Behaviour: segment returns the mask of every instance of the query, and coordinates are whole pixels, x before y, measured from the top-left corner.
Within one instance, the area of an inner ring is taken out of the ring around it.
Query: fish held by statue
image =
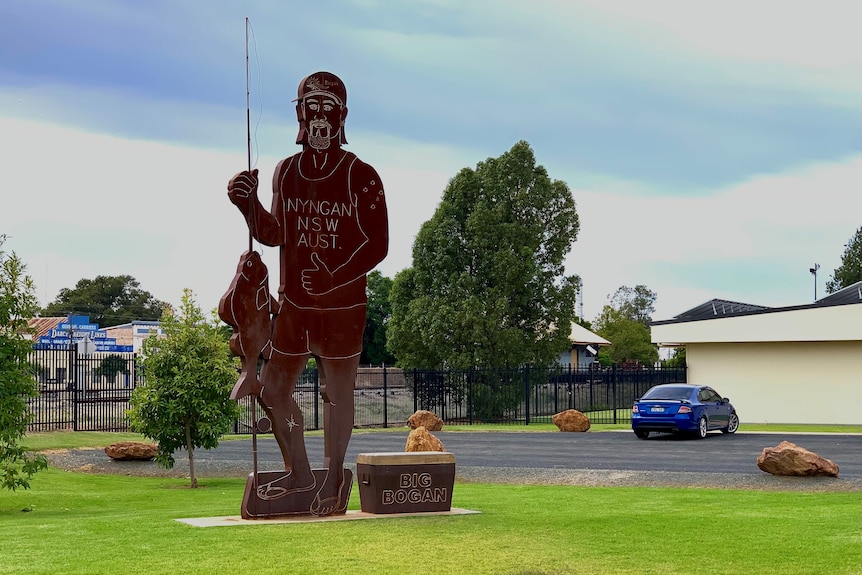
[[[258,253],[254,251],[246,251],[241,256],[237,267],[237,271],[226,293],[221,297],[218,307],[218,315],[222,320],[233,328],[234,332],[229,342],[232,353],[241,358],[242,367],[240,376],[231,393],[231,399],[237,400],[248,395],[260,396],[261,384],[258,378],[257,368],[258,360],[270,344],[272,328],[272,315],[277,308],[277,303],[268,290],[269,277],[267,268]]]

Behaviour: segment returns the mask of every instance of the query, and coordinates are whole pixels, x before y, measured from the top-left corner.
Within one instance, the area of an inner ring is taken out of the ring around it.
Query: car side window
[[[720,402],[721,398],[714,390],[710,389],[704,389],[703,392],[706,397],[700,401],[713,402]]]

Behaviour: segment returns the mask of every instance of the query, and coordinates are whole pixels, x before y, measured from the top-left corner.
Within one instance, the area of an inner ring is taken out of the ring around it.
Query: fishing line
[[[248,152],[248,172],[256,167],[260,158],[258,133],[262,119],[263,109],[261,83],[261,66],[254,29],[249,18],[246,18],[246,97]],[[254,98],[256,102],[256,114],[251,114],[251,101],[250,86],[253,79],[255,86]],[[253,63],[256,74],[250,74],[249,46],[251,45],[253,53]],[[253,239],[250,228],[249,245],[249,252],[253,249]],[[263,245],[258,241],[258,253],[263,254]],[[251,116],[255,116],[254,129],[251,129]]]
[[[246,60],[247,90],[249,82],[249,63],[248,44],[250,39],[254,57],[254,64],[256,71],[254,78],[256,91],[255,96],[257,105],[256,110],[256,118],[251,138],[253,146],[251,148],[249,164],[249,170],[256,166],[258,162],[260,154],[259,150],[258,133],[262,118],[263,108],[261,93],[261,66],[253,27],[248,19],[246,19],[247,28],[246,35]],[[248,93],[247,96],[247,108],[250,102]]]

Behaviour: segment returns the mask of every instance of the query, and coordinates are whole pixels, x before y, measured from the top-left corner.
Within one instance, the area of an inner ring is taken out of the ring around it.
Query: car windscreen
[[[642,396],[641,400],[688,400],[690,397],[692,388],[679,386],[671,386],[667,387],[654,387]]]

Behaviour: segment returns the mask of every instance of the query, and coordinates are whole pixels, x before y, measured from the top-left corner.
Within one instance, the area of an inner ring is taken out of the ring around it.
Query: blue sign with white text
[[[94,341],[96,351],[105,352],[130,353],[134,351],[133,345],[116,345],[116,338],[110,338],[105,330],[100,330],[98,324],[91,324],[88,316],[81,316],[71,315],[69,321],[59,323],[57,328],[49,330],[48,335],[40,336],[38,342],[34,344],[33,349],[68,350],[70,345],[70,322],[71,324],[71,342],[82,342],[86,337]]]

